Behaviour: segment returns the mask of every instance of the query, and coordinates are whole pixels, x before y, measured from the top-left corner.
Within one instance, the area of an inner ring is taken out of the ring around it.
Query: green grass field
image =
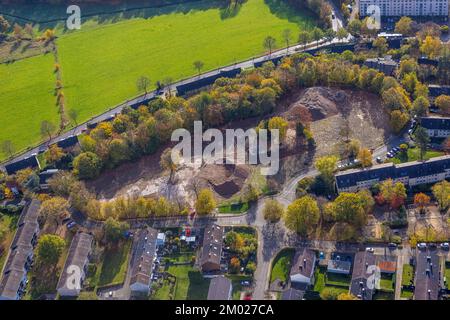
[[[286,282],[288,279],[291,267],[293,256],[294,258],[295,250],[293,249],[289,248],[281,251],[275,258],[273,262],[271,274],[271,283],[277,279],[282,280],[280,281]]]
[[[248,0],[234,18],[222,19],[219,8],[204,8],[202,3],[186,5],[193,9],[186,14],[177,12],[152,17],[148,19],[136,18],[106,25],[90,21],[84,25],[80,31],[62,35],[57,42],[62,66],[66,97],[69,107],[77,109],[80,114],[80,120],[85,120],[137,94],[136,81],[142,74],[148,76],[154,83],[165,78],[180,79],[194,75],[193,61],[200,60],[204,62],[204,70],[209,70],[257,55],[264,53],[262,45],[264,37],[271,35],[276,38],[278,47],[283,46],[282,31],[289,27],[296,38],[299,28],[311,28],[313,21],[305,16],[283,19],[272,13],[264,0]]]
[[[296,13],[282,1],[249,0],[233,15],[224,18],[224,9],[214,2],[206,1],[166,7],[162,10],[153,10],[151,14],[139,13],[100,17],[93,17],[84,22],[81,30],[63,33],[59,27],[57,44],[65,94],[66,110],[75,109],[79,111],[78,122],[84,121],[140,93],[136,87],[136,80],[143,75],[148,76],[153,83],[169,78],[176,80],[194,75],[193,61],[200,60],[204,62],[203,71],[210,70],[264,53],[263,39],[270,35],[277,39],[276,47],[286,46],[281,36],[284,29],[292,29],[292,43],[297,40],[299,29],[311,29],[315,24],[314,19],[307,13]],[[13,140],[17,151],[40,142],[40,121],[48,120],[59,124],[59,119],[54,95],[55,77],[53,70],[54,59],[51,55],[41,55],[14,63],[0,65],[0,116],[2,123],[0,130],[0,140]],[[5,155],[0,154],[0,159],[4,159]]]
[[[51,54],[47,54],[22,60],[11,64],[0,64],[0,117],[1,121],[0,132],[0,141],[9,140],[13,141],[17,151],[25,148],[40,141],[40,123],[44,120],[51,121],[57,125],[59,121],[58,109],[56,105],[56,99],[54,95],[55,77],[53,73],[54,59]],[[0,160],[7,156],[0,153]]]
[[[208,293],[209,286],[210,280],[204,278],[200,272],[190,265],[176,265],[168,267],[168,272],[176,277],[176,286],[175,291],[174,300],[206,300]]]
[[[118,248],[106,250],[102,259],[102,264],[97,269],[100,273],[98,276],[98,285],[101,286],[120,284],[124,282],[126,275],[130,257],[130,253],[132,242],[128,241],[124,243],[119,245]]]
[[[417,148],[411,148],[407,150],[407,154],[398,153],[397,156],[388,161],[398,164],[406,162],[414,161],[419,160],[420,156],[420,149],[416,147]],[[429,150],[425,153],[424,157],[424,161],[432,158],[441,156],[445,154],[444,152],[433,150]]]

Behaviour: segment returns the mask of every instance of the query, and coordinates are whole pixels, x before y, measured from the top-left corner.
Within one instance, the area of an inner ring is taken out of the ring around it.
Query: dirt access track
[[[316,149],[308,150],[304,147],[295,146],[287,152],[280,151],[281,158],[280,171],[274,179],[281,184],[311,164],[314,158],[325,155],[335,153],[336,144],[342,141],[340,133],[342,127],[347,123],[351,130],[349,137],[358,139],[365,148],[374,148],[383,143],[390,134],[389,127],[389,117],[385,112],[378,96],[366,92],[333,88],[315,87],[301,90],[287,100],[281,101],[275,113],[266,118],[279,114],[294,124],[297,118],[296,108],[307,108],[311,113],[313,120],[311,127],[316,143]],[[108,200],[120,196],[156,196],[163,195],[170,198],[179,197],[192,200],[192,179],[200,180],[200,187],[212,187],[219,199],[225,199],[237,194],[249,177],[249,166],[207,165],[197,169],[186,166],[182,166],[176,173],[175,185],[167,185],[168,173],[162,171],[159,165],[161,152],[168,146],[161,148],[159,152],[153,155],[144,157],[133,163],[127,163],[115,169],[105,172],[97,179],[87,184],[94,190],[100,199]],[[226,128],[241,128],[245,129],[255,127],[261,119],[256,118],[232,123]],[[288,135],[295,137],[295,130],[290,129]],[[289,128],[296,128],[292,124]]]

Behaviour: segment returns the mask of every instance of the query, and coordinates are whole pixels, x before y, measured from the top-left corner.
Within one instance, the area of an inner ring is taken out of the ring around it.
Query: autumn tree
[[[444,95],[439,95],[435,100],[435,105],[444,113],[450,113],[450,96]]]
[[[62,253],[65,246],[65,241],[60,237],[56,235],[48,234],[44,234],[39,238],[36,253],[37,262],[41,265],[52,269],[55,268]]]
[[[383,37],[377,37],[373,42],[372,44],[374,48],[376,48],[377,51],[379,56],[381,57],[382,56],[386,53],[388,49],[388,45],[387,40]]]
[[[233,273],[238,273],[240,270],[241,265],[240,264],[240,260],[236,257],[232,257],[230,261],[230,271]]]
[[[274,117],[270,119],[268,123],[268,128],[270,131],[275,130],[279,130],[279,136],[280,140],[284,140],[285,139],[288,127],[288,122],[282,118],[280,117]]]
[[[442,48],[441,40],[439,38],[430,36],[426,36],[426,37],[421,46],[420,47],[420,51],[425,54],[428,58],[433,59],[439,56],[441,52]]]
[[[195,205],[196,213],[200,215],[206,215],[211,214],[216,207],[216,202],[213,194],[211,190],[209,189],[204,189],[199,192],[198,198],[196,201]]]
[[[280,220],[284,213],[284,209],[283,205],[276,200],[272,199],[270,199],[265,201],[263,212],[264,216],[264,218],[270,222],[276,222]]]
[[[395,25],[395,32],[398,33],[402,34],[404,36],[408,36],[412,35],[413,31],[412,26],[413,20],[409,17],[403,16]]]
[[[360,149],[358,153],[357,158],[360,162],[363,168],[368,167],[370,167],[372,164],[372,154],[369,149],[363,148],[361,149]]]
[[[347,30],[344,28],[339,28],[337,32],[336,31],[336,36],[340,42],[341,41],[346,38],[347,38],[348,34]]]
[[[402,182],[398,182],[394,183],[392,179],[387,179],[381,183],[380,188],[380,194],[384,200],[388,202],[392,208],[396,209],[403,205],[405,200],[407,196],[405,187]]]
[[[414,204],[418,207],[419,207],[421,213],[424,213],[425,208],[430,202],[430,197],[423,193],[416,193],[414,197]]]
[[[81,179],[92,179],[98,176],[101,170],[102,166],[101,160],[99,158],[95,153],[89,152],[84,152],[75,157],[73,164],[74,169],[73,172]]]
[[[405,126],[408,122],[409,118],[408,114],[399,110],[395,110],[391,112],[390,119],[390,123],[392,128],[395,133],[399,133]]]
[[[126,223],[122,223],[118,221],[112,217],[108,217],[108,218],[105,222],[104,227],[104,231],[105,239],[106,241],[114,244],[124,238],[124,233],[129,229],[129,225]]]
[[[61,160],[65,155],[65,154],[62,148],[58,147],[57,144],[52,144],[54,145],[51,145],[45,154],[45,159],[48,164],[53,164]]]
[[[355,226],[360,227],[366,222],[367,216],[367,212],[368,208],[366,207],[367,203],[359,194],[353,193],[347,193],[343,192],[328,206],[328,210],[332,213],[332,215],[336,221],[349,223]]]
[[[286,227],[304,236],[310,233],[317,225],[319,221],[320,217],[320,210],[316,200],[310,196],[305,196],[296,200],[288,206],[285,217],[285,223]]]
[[[419,96],[418,98],[414,100],[411,111],[413,115],[415,115],[419,117],[422,117],[427,115],[430,105],[429,99],[425,98],[427,97]]]
[[[315,168],[319,171],[321,176],[329,188],[330,187],[331,187],[334,181],[334,174],[337,165],[338,159],[336,156],[323,156],[325,157],[318,158],[315,163]]]
[[[440,182],[435,184],[432,188],[433,195],[437,201],[439,206],[440,210],[443,211],[447,209],[450,203],[450,182],[444,180]]]
[[[352,36],[359,37],[361,33],[362,25],[362,21],[358,19],[354,19],[350,21],[347,27],[349,32]]]
[[[430,139],[426,130],[426,129],[421,126],[418,126],[415,131],[414,134],[414,139],[416,143],[420,150],[420,160],[424,161],[424,157],[427,151],[428,145],[430,141]]]
[[[53,197],[43,202],[40,208],[40,215],[48,222],[55,227],[55,231],[59,225],[62,220],[70,215],[69,210],[69,203],[66,199],[59,197]]]

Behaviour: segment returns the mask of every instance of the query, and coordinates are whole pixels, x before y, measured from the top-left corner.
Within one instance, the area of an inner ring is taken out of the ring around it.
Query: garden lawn
[[[0,64],[0,141],[10,140],[14,143],[16,151],[21,150],[29,146],[36,144],[41,141],[40,130],[40,125],[43,120],[47,120],[53,122],[57,128],[59,124],[58,108],[56,105],[56,99],[54,95],[54,90],[56,79],[53,73],[54,63],[54,58],[52,54],[47,54],[25,59],[11,64]],[[8,156],[0,152],[0,161]]]
[[[396,164],[413,161],[419,160],[420,156],[420,150],[417,146],[416,148],[409,148],[407,151],[407,155],[403,155],[400,151],[396,157],[392,158],[390,161]],[[428,160],[428,159],[444,155],[445,153],[440,151],[430,150],[428,150],[425,154],[424,156],[424,160]]]
[[[116,248],[112,249],[106,249],[102,258],[102,264],[97,267],[100,272],[98,284],[100,286],[119,284],[123,283],[125,279],[129,262],[131,256],[130,252],[132,243],[130,240],[120,244]]]
[[[287,28],[292,30],[292,38],[296,40],[300,29],[311,29],[314,25],[314,20],[304,12],[298,14],[287,8],[283,1],[269,6],[264,0],[248,0],[234,17],[221,18],[221,8],[211,7],[211,2],[207,1],[198,3],[184,4],[185,13],[175,11],[147,18],[135,18],[110,24],[98,24],[95,20],[90,20],[83,24],[81,30],[64,34],[59,37],[57,42],[61,64],[67,106],[79,111],[79,122],[86,120],[139,93],[136,88],[136,80],[143,75],[149,76],[153,86],[156,81],[170,78],[174,80],[188,77],[197,74],[192,65],[194,61],[199,60],[205,62],[202,71],[210,70],[261,54],[265,51],[262,45],[264,38],[270,35],[277,39],[276,47],[281,47],[285,45],[282,39],[282,31]]]
[[[174,300],[206,300],[208,293],[210,279],[204,279],[201,273],[190,265],[178,265],[176,266],[170,266],[167,271],[176,277],[176,284]]]
[[[244,291],[249,288],[241,285],[241,281],[253,281],[252,276],[240,275],[229,275],[227,276],[232,282],[232,300],[240,300],[241,295],[242,291]]]
[[[402,286],[408,286],[412,284],[414,277],[414,270],[412,266],[408,264],[404,264],[403,266],[402,281]]]
[[[239,214],[248,211],[249,207],[248,201],[243,203],[239,203],[227,204],[219,206],[218,209],[219,213],[223,213],[224,214],[228,213],[233,214]]]
[[[450,261],[446,261],[445,266],[445,273],[447,289],[450,289]]]
[[[12,241],[15,233],[17,220],[19,216],[18,215],[2,214],[0,212],[0,229],[7,230],[3,240],[0,244],[2,249],[0,249],[0,270],[2,270],[7,257],[9,252],[9,248]]]
[[[277,279],[281,281],[286,282],[288,278],[292,262],[295,253],[295,249],[284,249],[278,254],[274,260],[272,265],[271,278],[271,283]]]
[[[393,292],[394,290],[394,277],[393,275],[385,274],[381,274],[380,285],[381,289],[386,292]]]

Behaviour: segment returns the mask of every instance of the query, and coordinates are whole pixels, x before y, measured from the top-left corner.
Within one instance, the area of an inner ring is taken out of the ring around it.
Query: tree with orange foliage
[[[230,261],[230,271],[233,273],[238,273],[240,269],[240,260],[236,257],[232,257]]]
[[[423,193],[417,193],[414,197],[414,204],[419,207],[421,213],[424,213],[425,208],[430,202],[430,197]]]

